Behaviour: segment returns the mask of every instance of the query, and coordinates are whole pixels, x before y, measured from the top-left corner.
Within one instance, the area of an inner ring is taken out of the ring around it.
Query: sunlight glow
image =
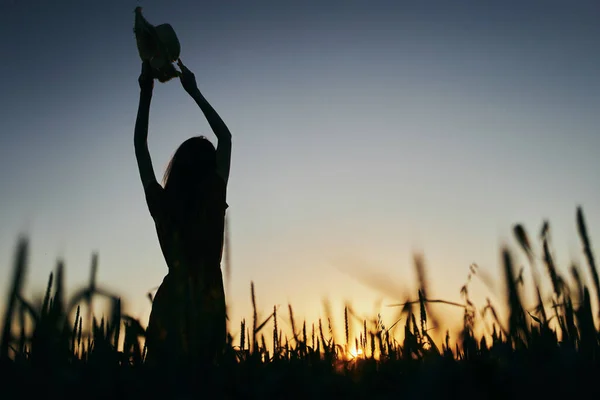
[[[363,355],[363,350],[361,349],[357,349],[353,348],[349,350],[349,359],[354,359]]]

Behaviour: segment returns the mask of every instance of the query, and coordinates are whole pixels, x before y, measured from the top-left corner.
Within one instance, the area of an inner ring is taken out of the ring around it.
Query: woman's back
[[[198,185],[196,195],[178,198],[176,193],[172,193],[161,187],[158,183],[150,184],[146,191],[146,199],[151,214],[154,220],[161,248],[170,272],[183,273],[195,275],[202,273],[210,274],[212,269],[220,268],[223,247],[225,214],[228,206],[226,202],[226,183],[215,173],[211,173]]]
[[[225,303],[222,274],[220,267],[223,245],[225,211],[227,207],[225,182],[216,174],[209,174],[198,187],[199,193],[191,198],[179,199],[158,184],[150,185],[145,192],[150,211],[154,219],[159,240],[169,271],[154,300],[149,330],[160,336],[177,336],[168,351],[178,353],[193,354],[199,358],[211,357],[212,350],[224,344],[225,336]],[[192,200],[194,204],[185,204]]]

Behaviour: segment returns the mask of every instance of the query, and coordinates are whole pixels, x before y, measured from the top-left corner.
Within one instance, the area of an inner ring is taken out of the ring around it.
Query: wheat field
[[[97,256],[92,259],[90,282],[67,299],[63,283],[64,265],[59,263],[49,277],[48,286],[41,302],[29,302],[22,290],[28,264],[28,239],[20,238],[17,245],[3,320],[0,355],[3,398],[49,396],[68,398],[203,398],[329,398],[333,396],[395,398],[503,398],[592,396],[600,394],[595,380],[600,376],[598,368],[599,334],[600,283],[582,208],[577,208],[575,220],[592,283],[585,282],[581,268],[571,265],[569,278],[560,274],[552,255],[547,221],[540,232],[544,276],[534,275],[533,287],[526,287],[514,264],[514,251],[524,252],[533,269],[537,260],[530,237],[522,225],[515,225],[513,233],[519,244],[517,249],[501,248],[506,303],[476,305],[470,300],[466,284],[461,291],[464,300],[461,304],[428,298],[425,280],[419,280],[415,300],[400,304],[400,319],[385,322],[377,317],[360,321],[361,329],[350,329],[357,317],[349,305],[339,317],[345,329],[342,340],[336,341],[332,331],[332,315],[312,322],[295,320],[292,305],[284,310],[275,307],[265,319],[259,320],[254,285],[249,286],[254,315],[238,322],[239,332],[235,338],[229,333],[225,353],[220,363],[210,367],[169,370],[154,368],[145,364],[144,324],[123,312],[118,296],[97,286]],[[443,303],[464,309],[461,334],[453,338],[447,330],[444,340],[435,342],[429,333],[432,303]],[[110,306],[101,316],[92,315],[93,301],[109,301]],[[478,332],[474,325],[484,317],[491,321],[487,334]],[[529,310],[522,301],[524,293],[531,293],[537,305]],[[540,289],[542,278],[551,284],[551,296],[545,296]],[[291,330],[285,333],[279,323],[282,317],[291,323]],[[416,261],[417,276],[424,277],[424,266]],[[471,265],[471,275],[477,275],[477,267]],[[500,309],[508,310],[501,316]]]

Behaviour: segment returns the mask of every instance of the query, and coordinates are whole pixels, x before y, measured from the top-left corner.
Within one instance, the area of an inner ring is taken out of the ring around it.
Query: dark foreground
[[[567,352],[559,358],[541,356],[536,361],[525,355],[520,357],[516,355],[501,361],[482,356],[466,361],[457,361],[443,356],[425,361],[389,361],[378,364],[372,360],[366,360],[345,370],[337,371],[327,362],[311,364],[303,361],[278,361],[267,363],[246,363],[198,373],[193,379],[182,374],[161,373],[141,367],[109,368],[91,365],[63,369],[51,368],[34,370],[30,367],[12,365],[3,369],[1,386],[3,399],[22,398],[138,398],[142,399],[155,398],[171,399],[178,398],[349,398],[450,398],[463,399],[566,398],[576,397],[595,398],[600,395],[599,384],[600,371],[596,363],[586,362]]]
[[[374,398],[539,399],[595,398],[600,395],[600,333],[599,329],[600,283],[582,211],[578,208],[576,221],[591,283],[585,283],[583,269],[573,263],[565,277],[555,265],[549,243],[549,225],[545,222],[540,233],[542,254],[536,255],[524,228],[516,224],[514,232],[520,248],[527,256],[533,271],[538,259],[546,272],[544,284],[535,275],[532,282],[524,283],[522,268],[517,272],[508,249],[502,251],[507,316],[499,316],[491,302],[478,309],[469,298],[468,281],[478,275],[477,265],[471,266],[467,283],[462,289],[463,303],[444,303],[464,309],[464,324],[461,334],[452,341],[448,334],[444,343],[435,343],[429,335],[428,324],[433,318],[429,310],[432,303],[445,302],[428,298],[423,263],[417,258],[418,299],[403,303],[400,319],[387,328],[380,320],[360,321],[362,328],[358,334],[350,334],[349,321],[356,317],[349,306],[344,309],[345,340],[338,344],[326,328],[331,321],[330,317],[310,326],[294,321],[292,308],[282,317],[276,308],[264,321],[257,320],[256,306],[251,325],[242,320],[237,344],[230,335],[224,359],[217,366],[201,369],[157,369],[145,364],[144,331],[138,321],[122,313],[119,298],[96,285],[97,258],[93,258],[90,283],[66,302],[63,289],[63,264],[59,263],[49,282],[43,301],[35,305],[25,300],[22,289],[27,266],[28,242],[22,239],[17,247],[0,345],[0,399],[26,398],[179,399],[206,398]],[[81,304],[91,310],[94,297],[108,297],[113,305],[101,319],[83,315]],[[524,290],[531,290],[537,300],[533,307],[525,306],[521,299]],[[284,317],[292,327],[290,335],[283,334],[277,324]],[[483,324],[490,334],[480,338],[474,332]],[[354,359],[348,349],[358,349],[362,355]],[[255,306],[254,285],[250,296]]]

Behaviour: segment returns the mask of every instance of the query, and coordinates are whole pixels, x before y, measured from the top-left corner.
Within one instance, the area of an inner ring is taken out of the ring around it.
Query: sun
[[[363,354],[363,350],[361,349],[355,349],[353,348],[349,350],[349,359],[354,359],[359,357]]]

